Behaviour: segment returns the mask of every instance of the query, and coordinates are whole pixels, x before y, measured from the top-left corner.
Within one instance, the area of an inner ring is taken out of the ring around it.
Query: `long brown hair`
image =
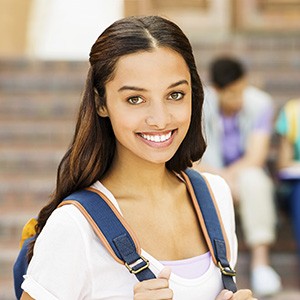
[[[111,165],[115,151],[115,138],[109,118],[102,118],[97,113],[97,107],[105,105],[106,98],[105,86],[107,82],[113,78],[116,64],[119,58],[124,55],[142,51],[150,51],[156,47],[168,47],[179,53],[184,59],[190,71],[192,84],[192,110],[191,123],[186,136],[176,153],[165,165],[168,169],[176,172],[180,172],[191,166],[193,161],[199,160],[202,156],[206,147],[202,132],[202,115],[203,93],[202,85],[198,74],[190,43],[187,38],[178,26],[172,22],[159,16],[148,16],[144,17],[133,17],[125,18],[115,22],[102,33],[91,48],[90,57],[90,65],[77,121],[75,133],[69,149],[58,166],[56,188],[49,202],[40,212],[38,217],[37,234],[41,232],[48,218],[66,196],[77,190],[85,188],[102,178]],[[29,261],[32,257],[34,241],[29,248],[28,255]]]

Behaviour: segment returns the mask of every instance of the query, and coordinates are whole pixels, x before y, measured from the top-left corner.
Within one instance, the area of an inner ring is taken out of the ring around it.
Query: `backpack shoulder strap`
[[[104,245],[116,261],[125,265],[131,273],[135,275],[139,281],[154,278],[156,277],[149,268],[149,261],[144,258],[141,254],[141,250],[138,242],[133,232],[130,232],[129,227],[124,219],[107,197],[95,189],[89,188],[74,193],[67,197],[59,206],[70,204],[75,205],[87,219],[95,232]]]
[[[232,277],[236,275],[236,271],[232,269],[229,263],[230,251],[225,230],[224,229],[221,218],[218,212],[218,209],[214,201],[213,196],[210,191],[208,184],[204,178],[199,172],[188,168],[183,174],[183,175],[189,187],[189,180],[195,195],[196,200],[192,198],[204,235],[212,256],[214,263],[221,269],[223,283],[225,288],[234,292],[237,290],[236,285]]]

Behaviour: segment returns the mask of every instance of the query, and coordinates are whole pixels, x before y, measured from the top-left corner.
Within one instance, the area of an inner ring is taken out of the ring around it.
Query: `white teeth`
[[[160,142],[163,142],[169,139],[170,139],[172,132],[167,133],[169,134],[159,135],[154,135],[140,134],[143,138],[149,141],[158,142],[156,143]]]

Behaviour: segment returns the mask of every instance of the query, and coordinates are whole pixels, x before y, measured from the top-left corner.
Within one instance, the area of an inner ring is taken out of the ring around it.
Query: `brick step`
[[[294,92],[295,96],[299,95],[300,89],[300,74],[296,75],[292,75],[293,79],[291,80],[288,75],[280,77],[280,74],[275,74],[277,75],[273,75],[273,77],[269,77],[265,78],[263,85],[266,90],[271,91],[273,93],[285,91],[285,90],[290,92],[288,93]]]
[[[81,92],[70,92],[66,93],[62,92],[53,92],[38,93],[34,92],[22,93],[5,93],[1,92],[0,121],[7,120],[13,121],[22,120],[66,120],[75,119],[80,102]]]
[[[86,61],[82,61],[74,60],[76,61],[68,60],[63,61],[61,60],[32,60],[28,58],[24,57],[8,59],[0,59],[0,73],[19,73],[19,74],[23,73],[27,74],[29,71],[37,74],[40,73],[50,73],[48,74],[66,73],[81,74],[87,71],[89,67],[89,63]]]
[[[0,292],[0,299],[3,300],[15,300],[16,298],[14,291],[13,282],[11,278],[7,279],[0,279],[0,287],[1,285]],[[12,277],[12,276],[13,275],[9,276]],[[0,271],[1,273],[1,269]]]
[[[262,74],[266,74],[270,72],[280,73],[282,71],[287,72],[291,72],[299,70],[300,66],[300,59],[297,51],[293,50],[283,52],[274,50],[266,53],[266,51],[253,52],[252,50],[242,49],[237,48],[239,47],[227,47],[221,44],[214,47],[201,48],[201,47],[195,49],[194,52],[196,61],[199,62],[199,69],[200,73],[203,69],[206,69],[214,58],[219,56],[223,52],[219,50],[221,49],[228,48],[228,52],[237,56],[241,58],[245,65],[247,69],[250,73],[256,71]],[[246,54],[250,51],[249,55]]]
[[[279,53],[281,52],[285,53],[291,51],[295,51],[300,50],[300,39],[299,34],[274,34],[270,33],[266,34],[254,34],[248,33],[250,34],[237,34],[227,39],[219,40],[209,37],[205,38],[201,37],[201,39],[197,40],[193,40],[193,45],[195,49],[212,49],[222,45],[225,47],[222,49],[229,49],[233,48],[245,50],[249,50],[253,55],[257,53],[265,52],[269,53],[274,51]]]
[[[26,176],[18,174],[9,176],[8,174],[0,175],[0,215],[9,211],[21,212],[25,210],[37,210],[41,207],[48,202],[49,196],[53,191],[55,187],[56,175],[56,171],[51,173],[49,172],[45,174],[37,176],[35,173],[27,174]]]
[[[299,75],[296,73],[299,72],[300,66],[300,59],[297,54],[292,54],[288,55],[286,59],[281,57],[278,60],[278,56],[267,58],[264,52],[261,57],[254,58],[252,54],[247,56],[247,54],[241,55],[239,52],[235,54],[234,50],[231,54],[233,54],[241,58],[248,72],[250,77],[252,77],[252,73],[256,73],[262,77],[270,76],[271,79],[273,75],[279,76],[282,71],[293,81],[293,74]],[[220,56],[220,50],[213,51],[215,53],[208,52],[206,53],[201,49],[195,52],[195,58],[199,67],[200,74],[207,71],[210,64],[214,58]]]
[[[266,55],[265,51],[254,52],[254,54],[251,49],[251,55],[243,55],[243,60],[247,68],[251,71],[258,71],[262,73],[270,72],[274,72],[274,71],[279,73],[281,70],[285,72],[294,71],[298,70],[300,67],[300,59],[298,55],[297,56],[298,51],[289,49],[283,52],[275,50],[271,51]],[[244,53],[246,54],[248,50],[244,50]]]
[[[65,153],[65,149],[33,148],[26,148],[24,149],[7,147],[6,150],[3,146],[0,150],[0,175],[26,174],[34,173],[37,177],[41,174],[54,173],[61,159]]]
[[[10,300],[15,299],[14,293],[13,282],[13,266],[19,252],[19,243],[21,235],[21,230],[24,225],[31,216],[32,218],[34,211],[26,213],[18,214],[14,213],[14,215],[10,216],[1,214],[0,229],[0,287],[0,299],[3,300],[5,299]],[[3,223],[5,223],[4,229],[3,227]],[[10,231],[7,230],[10,229]]]
[[[276,94],[283,95],[286,93],[290,94],[295,92],[300,91],[300,64],[298,68],[293,70],[289,69],[282,69],[278,68],[278,70],[267,70],[261,71],[253,68],[253,69],[247,69],[249,81],[253,83],[259,87],[266,89],[275,96]],[[200,73],[202,80],[205,79],[205,81],[209,82],[207,71],[205,69],[205,72],[201,71]]]
[[[32,61],[28,59],[22,59],[18,60],[14,60],[0,61],[0,88],[1,92],[22,92],[20,93],[38,91],[42,92],[47,91],[63,91],[64,93],[67,91],[82,91],[84,85],[88,67],[87,62],[52,61]]]
[[[264,52],[272,53],[273,52],[280,52],[287,53],[290,51],[300,51],[300,39],[298,34],[273,35],[271,34],[248,34],[250,35],[239,36],[236,40],[237,42],[243,50],[251,50],[251,53]]]
[[[13,211],[12,209],[6,210],[1,210],[0,231],[0,239],[1,243],[0,248],[0,255],[3,259],[3,257],[8,257],[13,252],[18,250],[19,244],[23,226],[27,223],[28,220],[36,216],[40,209],[40,207],[31,207],[33,208],[25,207],[27,208],[19,211]]]
[[[53,91],[78,91],[78,92],[82,91],[84,84],[85,76],[82,74],[72,74],[71,72],[64,74],[31,74],[28,69],[28,72],[23,74],[11,74],[7,73],[3,74],[0,74],[0,90],[6,92],[29,92],[33,90],[41,92],[48,91],[46,92]]]
[[[1,244],[0,249],[0,270],[1,268],[0,276],[0,280],[3,279],[9,279],[9,276],[10,278],[13,266],[19,252],[19,240],[21,236],[21,232],[17,232],[18,240],[15,240],[13,244],[12,242],[9,247],[7,245],[3,246]]]
[[[70,143],[75,130],[75,120],[57,120],[52,120],[20,120],[16,121],[4,120],[0,120],[0,137],[2,148],[1,152],[9,152],[18,146],[21,150],[31,147],[33,148],[42,147],[66,149]],[[22,156],[26,156],[25,152]]]

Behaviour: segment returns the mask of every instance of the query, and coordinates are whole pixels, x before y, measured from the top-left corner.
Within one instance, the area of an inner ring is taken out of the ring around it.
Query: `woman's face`
[[[171,159],[184,139],[190,125],[192,101],[192,93],[190,73],[188,67],[181,55],[171,49],[162,47],[147,51],[138,52],[121,57],[117,63],[113,79],[106,84],[106,106],[101,108],[99,114],[103,117],[109,117],[116,137],[116,149],[118,158],[130,159],[131,156],[135,161],[139,159],[158,164],[164,163]]]

